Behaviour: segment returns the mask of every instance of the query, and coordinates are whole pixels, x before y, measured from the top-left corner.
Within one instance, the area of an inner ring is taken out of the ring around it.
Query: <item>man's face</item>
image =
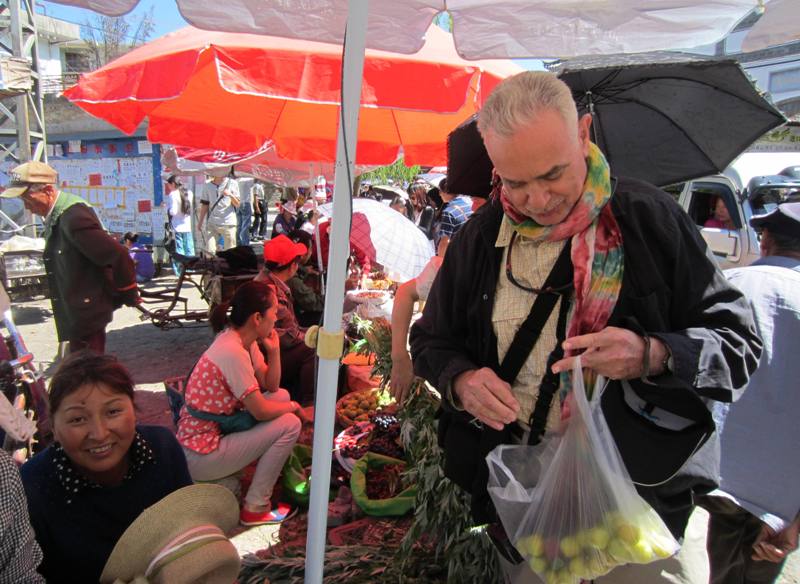
[[[514,209],[541,225],[554,225],[564,221],[582,194],[587,170],[585,160],[589,153],[591,116],[585,115],[578,122],[577,126],[569,124],[556,110],[544,110],[533,120],[525,124],[510,137],[502,137],[491,131],[484,136],[484,142],[496,172],[502,180],[505,194]]]
[[[43,189],[35,191],[30,188],[24,192],[20,197],[26,209],[32,213],[43,217],[47,216],[54,202],[56,193],[55,188],[51,185],[46,185]],[[36,189],[42,185],[32,185],[32,188]]]

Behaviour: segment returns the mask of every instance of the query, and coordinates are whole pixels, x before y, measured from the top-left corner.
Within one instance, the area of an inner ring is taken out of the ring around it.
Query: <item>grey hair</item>
[[[478,115],[478,128],[482,136],[491,131],[505,138],[512,136],[521,126],[535,118],[543,110],[553,110],[560,114],[569,125],[577,127],[577,109],[570,88],[552,73],[540,71],[526,71],[506,79],[497,86],[487,100]]]

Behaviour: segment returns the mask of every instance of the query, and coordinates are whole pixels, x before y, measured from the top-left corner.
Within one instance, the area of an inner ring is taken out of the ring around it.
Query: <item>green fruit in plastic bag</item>
[[[632,560],[632,556],[624,542],[619,539],[612,539],[607,546],[607,551],[616,563],[627,563]]]
[[[536,573],[541,574],[545,573],[548,565],[544,558],[539,557],[529,559],[529,565],[532,571]]]
[[[639,528],[632,524],[626,522],[622,522],[615,526],[615,532],[618,538],[629,545],[635,545],[640,539],[641,534]]]
[[[653,560],[655,557],[653,550],[649,543],[643,540],[639,540],[630,548],[634,561],[638,563],[647,563]]]
[[[578,555],[580,551],[580,547],[578,543],[576,538],[572,536],[566,536],[561,539],[560,546],[561,553],[568,558],[573,558]]]
[[[569,563],[568,569],[571,574],[578,577],[585,577],[588,571],[586,562],[580,557],[574,557]]]
[[[544,552],[544,543],[541,537],[537,534],[533,534],[533,535],[523,538],[519,542],[523,552],[533,557],[541,557]]]
[[[603,527],[594,527],[588,531],[588,543],[593,547],[601,550],[606,548],[610,539],[610,535],[607,529]]]

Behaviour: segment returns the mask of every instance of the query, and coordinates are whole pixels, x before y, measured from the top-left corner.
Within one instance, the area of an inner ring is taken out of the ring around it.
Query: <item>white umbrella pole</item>
[[[341,119],[338,131],[332,222],[330,236],[328,271],[323,327],[320,333],[320,345],[328,341],[329,336],[338,337],[339,349],[343,341],[342,322],[346,261],[349,251],[349,229],[352,207],[351,194],[356,148],[368,12],[368,0],[349,0],[347,26],[343,59]],[[323,574],[332,447],[339,362],[341,352],[334,358],[326,358],[320,355],[317,382],[313,448],[311,492],[308,521],[305,580],[306,584],[322,584]]]

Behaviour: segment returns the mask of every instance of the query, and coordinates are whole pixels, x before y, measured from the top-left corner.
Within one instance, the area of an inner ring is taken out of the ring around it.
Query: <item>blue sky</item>
[[[157,6],[154,12],[154,20],[155,28],[150,40],[187,25],[186,21],[181,16],[174,1],[156,0],[142,0],[131,14],[131,23],[135,24],[141,16],[153,6]],[[82,25],[93,20],[95,15],[92,11],[57,4],[41,0],[36,3],[38,12],[50,16]]]

